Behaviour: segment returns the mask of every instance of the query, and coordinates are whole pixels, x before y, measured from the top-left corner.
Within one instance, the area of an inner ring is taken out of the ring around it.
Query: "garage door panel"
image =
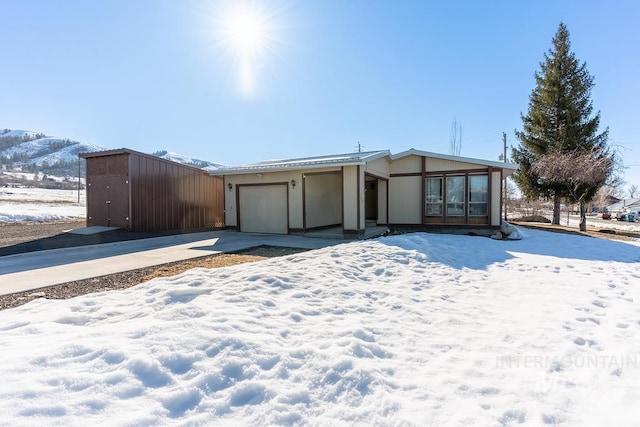
[[[279,185],[239,186],[239,200],[240,230],[244,232],[254,232],[280,234],[288,234],[288,217],[287,188],[286,184]]]

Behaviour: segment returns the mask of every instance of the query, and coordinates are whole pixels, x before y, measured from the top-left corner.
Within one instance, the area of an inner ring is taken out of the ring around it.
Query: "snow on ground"
[[[85,191],[81,191],[79,205],[78,203],[78,190],[66,190],[31,188],[15,188],[5,187],[0,189],[0,222],[33,221],[48,221],[73,218],[81,218],[86,216]]]
[[[631,232],[640,232],[640,223],[634,222],[617,221],[615,218],[610,220],[594,219],[590,217],[587,217],[587,226],[601,229],[617,230]],[[560,219],[560,224],[578,229],[580,220],[575,216],[568,218],[565,216]]]
[[[291,256],[214,270],[194,269],[172,278],[157,279],[127,290],[93,294],[62,301],[36,300],[24,306],[0,312],[0,425],[395,425],[637,425],[640,414],[640,244],[525,229],[523,241],[495,241],[488,238],[417,233],[349,243]]]

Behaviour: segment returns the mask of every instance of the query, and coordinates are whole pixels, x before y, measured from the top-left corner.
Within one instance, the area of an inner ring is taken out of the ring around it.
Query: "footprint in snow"
[[[603,301],[599,300],[595,300],[591,302],[593,305],[602,308],[606,308],[607,306]]]
[[[587,339],[587,340],[584,339],[580,337],[578,337],[573,340],[573,341],[576,345],[583,346],[586,344],[586,345],[591,346],[595,345],[598,343],[596,341]]]

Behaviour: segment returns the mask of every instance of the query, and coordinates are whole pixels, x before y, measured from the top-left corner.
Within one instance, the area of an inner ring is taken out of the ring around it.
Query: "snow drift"
[[[523,423],[534,425],[633,425],[640,415],[640,291],[640,247],[632,244],[529,230],[522,241],[498,241],[479,237],[415,234],[349,243],[301,254],[215,270],[195,269],[171,278],[157,279],[125,291],[93,294],[64,301],[38,301],[0,313],[0,415],[2,423],[14,425],[159,425],[507,425]]]

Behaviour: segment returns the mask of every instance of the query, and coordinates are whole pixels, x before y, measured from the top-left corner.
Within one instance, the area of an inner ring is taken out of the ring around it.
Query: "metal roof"
[[[614,211],[621,210],[629,208],[632,208],[636,206],[640,206],[640,198],[628,198],[619,201],[615,203],[611,204],[607,207],[610,210]]]
[[[140,152],[126,148],[120,148],[118,149],[114,149],[102,151],[79,153],[78,156],[85,159],[125,154],[130,155],[138,156],[150,159],[164,163],[175,165],[186,168],[193,169],[197,170],[203,173],[209,173],[208,170],[191,165],[181,163],[156,156]]]
[[[219,175],[241,174],[245,173],[262,172],[268,172],[325,167],[363,165],[370,161],[378,159],[386,156],[391,157],[389,150],[382,150],[378,151],[361,152],[300,158],[271,160],[255,163],[231,167],[224,167],[212,172],[212,174]]]

